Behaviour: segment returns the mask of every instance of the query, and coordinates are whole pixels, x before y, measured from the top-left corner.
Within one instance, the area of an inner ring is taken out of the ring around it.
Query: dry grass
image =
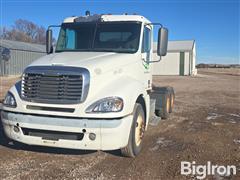
[[[233,75],[240,76],[240,68],[199,68],[198,71],[200,73],[213,73],[218,74]]]

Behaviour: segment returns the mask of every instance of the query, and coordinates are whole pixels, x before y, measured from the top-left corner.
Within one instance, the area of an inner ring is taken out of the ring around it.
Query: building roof
[[[40,52],[45,53],[46,51],[46,46],[44,45],[36,44],[32,43],[28,43],[16,41],[8,40],[2,40],[1,38],[0,42],[0,46],[5,47],[10,49],[26,51],[36,52]]]
[[[194,46],[195,40],[180,40],[178,41],[169,41],[168,44],[168,52],[172,52],[187,51],[192,51]],[[153,50],[155,54],[157,50],[157,42],[154,42],[154,48]]]

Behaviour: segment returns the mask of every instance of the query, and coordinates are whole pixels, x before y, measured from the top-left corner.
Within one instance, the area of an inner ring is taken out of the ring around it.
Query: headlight
[[[8,92],[6,96],[5,97],[4,102],[3,100],[3,105],[6,106],[15,108],[17,106],[16,101],[12,93]]]
[[[109,97],[107,98],[102,99],[98,101],[97,101],[88,107],[85,112],[88,113],[101,113],[116,112],[120,112],[123,108],[123,106],[124,104],[122,99],[118,97]]]

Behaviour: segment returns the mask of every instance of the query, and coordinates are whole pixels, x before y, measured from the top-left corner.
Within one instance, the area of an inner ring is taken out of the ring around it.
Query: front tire
[[[123,156],[130,157],[136,157],[140,152],[142,148],[142,140],[144,135],[145,129],[145,122],[146,124],[145,115],[141,104],[137,103],[136,104],[134,108],[134,114],[133,121],[127,146],[121,149],[121,152]]]

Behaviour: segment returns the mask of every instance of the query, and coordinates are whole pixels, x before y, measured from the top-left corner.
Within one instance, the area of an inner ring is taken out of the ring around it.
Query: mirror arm
[[[49,25],[48,28],[48,30],[55,27],[61,27],[61,25]]]
[[[160,62],[162,58],[161,57],[160,55],[159,57],[160,59],[156,61],[150,61],[142,60],[146,63],[150,63],[148,64],[152,63],[155,63]]]
[[[160,23],[148,23],[145,25],[159,25],[160,27],[160,28],[164,26]]]
[[[162,58],[160,57],[162,56],[159,56],[159,60],[155,61],[149,61],[149,63],[155,63],[160,62]]]

